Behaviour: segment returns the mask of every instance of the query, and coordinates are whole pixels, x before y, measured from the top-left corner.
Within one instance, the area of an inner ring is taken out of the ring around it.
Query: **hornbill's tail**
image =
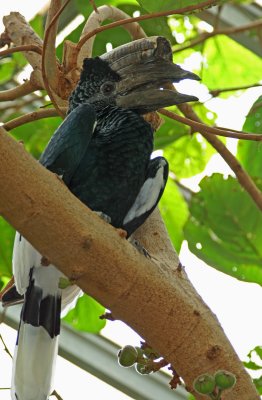
[[[60,330],[61,291],[58,287],[60,273],[52,266],[46,267],[32,268],[30,274],[30,283],[25,295],[25,301],[21,313],[21,317],[16,346],[13,363],[12,390],[12,400],[47,400],[52,390],[52,380],[58,348],[58,337]],[[50,291],[50,280],[57,287],[55,291]],[[49,293],[45,290],[49,281]]]

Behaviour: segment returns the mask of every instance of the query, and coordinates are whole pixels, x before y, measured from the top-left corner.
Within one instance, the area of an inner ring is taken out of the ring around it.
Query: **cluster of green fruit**
[[[215,400],[221,400],[221,395],[224,390],[233,388],[236,382],[236,378],[234,374],[230,372],[223,370],[218,370],[214,375],[208,374],[204,374],[199,376],[194,382],[194,388],[197,393],[205,395],[208,395],[210,399]]]
[[[130,367],[135,364],[136,371],[141,374],[149,374],[152,372],[156,371],[156,366],[154,360],[158,359],[161,356],[151,348],[149,347],[142,348],[138,347],[134,347],[130,345],[127,345],[121,349],[118,354],[118,360],[119,364],[123,367]]]

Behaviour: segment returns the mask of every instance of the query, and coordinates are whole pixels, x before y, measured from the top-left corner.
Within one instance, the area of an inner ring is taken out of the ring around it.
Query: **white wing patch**
[[[163,187],[165,183],[163,177],[164,172],[164,168],[166,164],[164,161],[160,161],[160,166],[155,176],[146,180],[141,188],[139,193],[135,201],[130,209],[127,214],[123,222],[124,225],[136,218],[144,214],[151,209],[156,204],[160,191]]]

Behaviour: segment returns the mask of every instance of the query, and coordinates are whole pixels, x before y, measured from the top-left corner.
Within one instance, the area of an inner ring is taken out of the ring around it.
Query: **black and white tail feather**
[[[53,378],[58,347],[58,338],[60,331],[60,313],[65,313],[74,306],[78,298],[82,293],[81,289],[74,285],[69,286],[64,289],[59,288],[60,279],[65,276],[52,265],[44,266],[41,264],[42,256],[31,246],[32,245],[17,232],[15,240],[13,258],[13,268],[15,279],[16,290],[20,295],[24,295],[24,303],[21,312],[21,316],[13,362],[12,383],[12,400],[47,400],[52,390]]]

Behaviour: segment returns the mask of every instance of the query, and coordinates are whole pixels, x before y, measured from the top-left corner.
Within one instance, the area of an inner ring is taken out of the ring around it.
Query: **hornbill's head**
[[[178,93],[176,90],[172,90],[171,84],[184,79],[190,79],[199,80],[198,76],[188,71],[183,70],[182,68],[172,62],[172,53],[170,44],[164,37],[153,37],[138,40],[122,46],[100,57],[92,58],[87,58],[84,60],[83,67],[79,82],[75,89],[72,93],[69,102],[69,112],[79,104],[87,102],[93,104],[96,109],[103,108],[109,105],[114,105],[125,108],[132,109],[141,114],[154,111],[160,108],[185,102],[198,100],[196,97]]]

